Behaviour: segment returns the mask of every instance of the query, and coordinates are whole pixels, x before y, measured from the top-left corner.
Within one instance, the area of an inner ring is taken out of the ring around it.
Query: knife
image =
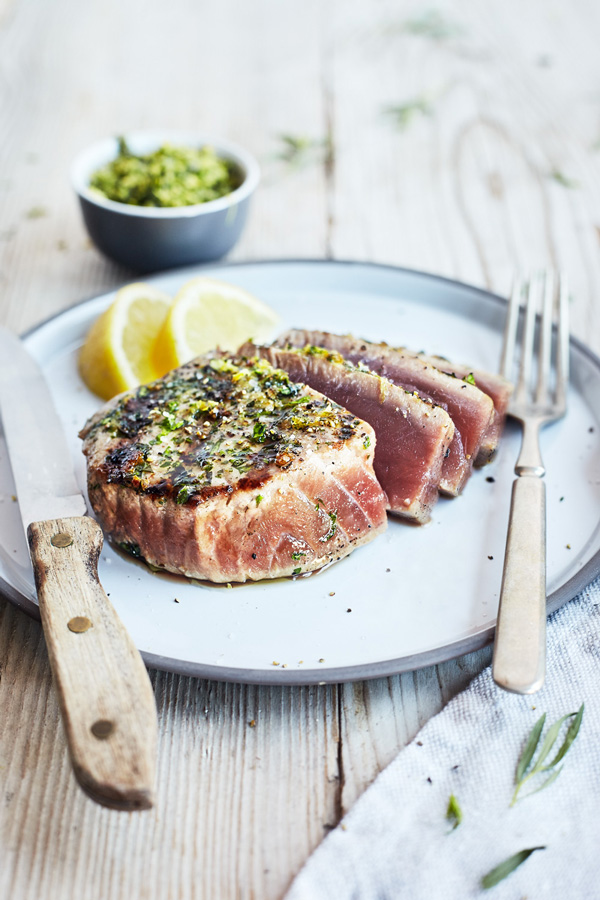
[[[154,695],[143,660],[107,597],[98,579],[97,565],[104,538],[98,523],[87,515],[86,502],[77,484],[69,449],[49,388],[39,367],[16,336],[0,326],[0,411],[23,523],[27,535],[44,633],[73,769],[80,786],[95,801],[112,809],[143,810],[153,806],[156,760],[157,722]]]

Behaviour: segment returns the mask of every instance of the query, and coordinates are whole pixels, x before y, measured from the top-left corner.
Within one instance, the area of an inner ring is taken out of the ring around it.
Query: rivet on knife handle
[[[85,516],[31,523],[28,534],[42,620],[52,670],[59,698],[73,768],[81,787],[96,801],[115,809],[130,810],[148,809],[153,805],[156,758],[157,723],[154,695],[143,661],[98,581],[97,564],[103,541],[101,529],[93,519]]]

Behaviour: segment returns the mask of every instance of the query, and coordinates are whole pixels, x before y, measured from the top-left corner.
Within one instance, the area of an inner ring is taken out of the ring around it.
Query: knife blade
[[[97,565],[104,538],[98,523],[87,515],[86,502],[78,486],[67,441],[43,373],[17,336],[0,326],[0,416],[11,463],[21,515],[28,540],[42,622],[73,769],[79,784],[90,797],[105,806],[124,810],[147,809],[153,805],[156,761],[157,724],[154,694],[142,659],[99,582]]]

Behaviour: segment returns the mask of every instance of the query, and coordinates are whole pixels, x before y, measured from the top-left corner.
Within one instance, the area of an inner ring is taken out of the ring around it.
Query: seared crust
[[[480,450],[484,437],[493,426],[495,414],[493,400],[470,381],[461,380],[439,369],[425,358],[405,348],[394,348],[384,343],[374,343],[348,335],[339,335],[317,331],[291,330],[279,338],[276,344],[284,347],[288,345],[301,348],[309,345],[317,345],[339,353],[354,364],[365,364],[371,370],[410,392],[416,392],[421,399],[432,402],[446,410],[452,418],[455,428],[449,454],[444,461],[439,487],[441,492],[454,497],[464,488]]]
[[[375,438],[371,427],[312,389],[292,383],[287,375],[260,359],[249,360],[214,354],[194,361],[146,387],[114,399],[88,421],[81,433],[88,462],[88,486],[90,502],[107,535],[119,545],[157,567],[196,578],[220,582],[255,580],[312,571],[344,556],[385,529],[387,499],[375,477],[372,466]]]
[[[374,466],[378,480],[386,492],[392,513],[422,524],[430,519],[431,510],[437,499],[444,463],[455,432],[454,424],[446,411],[397,386],[364,366],[356,366],[335,351],[312,345],[304,347],[280,346],[276,343],[268,347],[256,347],[249,343],[240,348],[240,353],[259,353],[273,365],[286,370],[294,380],[305,382],[350,410],[373,427],[377,438]]]

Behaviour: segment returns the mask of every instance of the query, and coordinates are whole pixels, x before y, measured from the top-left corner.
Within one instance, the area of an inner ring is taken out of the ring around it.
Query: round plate
[[[387,532],[327,570],[313,576],[227,588],[201,585],[173,576],[155,574],[106,545],[100,560],[100,579],[146,662],[154,667],[221,680],[291,684],[355,680],[393,674],[443,661],[483,646],[492,639],[499,592],[511,486],[520,437],[518,428],[509,422],[496,461],[473,474],[461,498],[438,500],[430,524],[418,528],[390,518]],[[285,325],[353,333],[366,338],[400,344],[492,370],[497,369],[506,302],[490,293],[431,275],[385,266],[344,262],[278,261],[176,270],[148,280],[171,295],[189,278],[204,273],[245,287],[281,313]],[[571,598],[600,571],[600,361],[578,342],[572,341],[572,381],[567,418],[543,430],[542,449],[547,471],[549,613]],[[71,445],[78,480],[84,490],[85,467],[77,432],[100,403],[79,380],[76,363],[77,351],[90,325],[114,298],[114,291],[77,305],[33,330],[25,342],[45,372]],[[35,592],[6,451],[0,445],[0,586],[12,601],[36,616]]]

